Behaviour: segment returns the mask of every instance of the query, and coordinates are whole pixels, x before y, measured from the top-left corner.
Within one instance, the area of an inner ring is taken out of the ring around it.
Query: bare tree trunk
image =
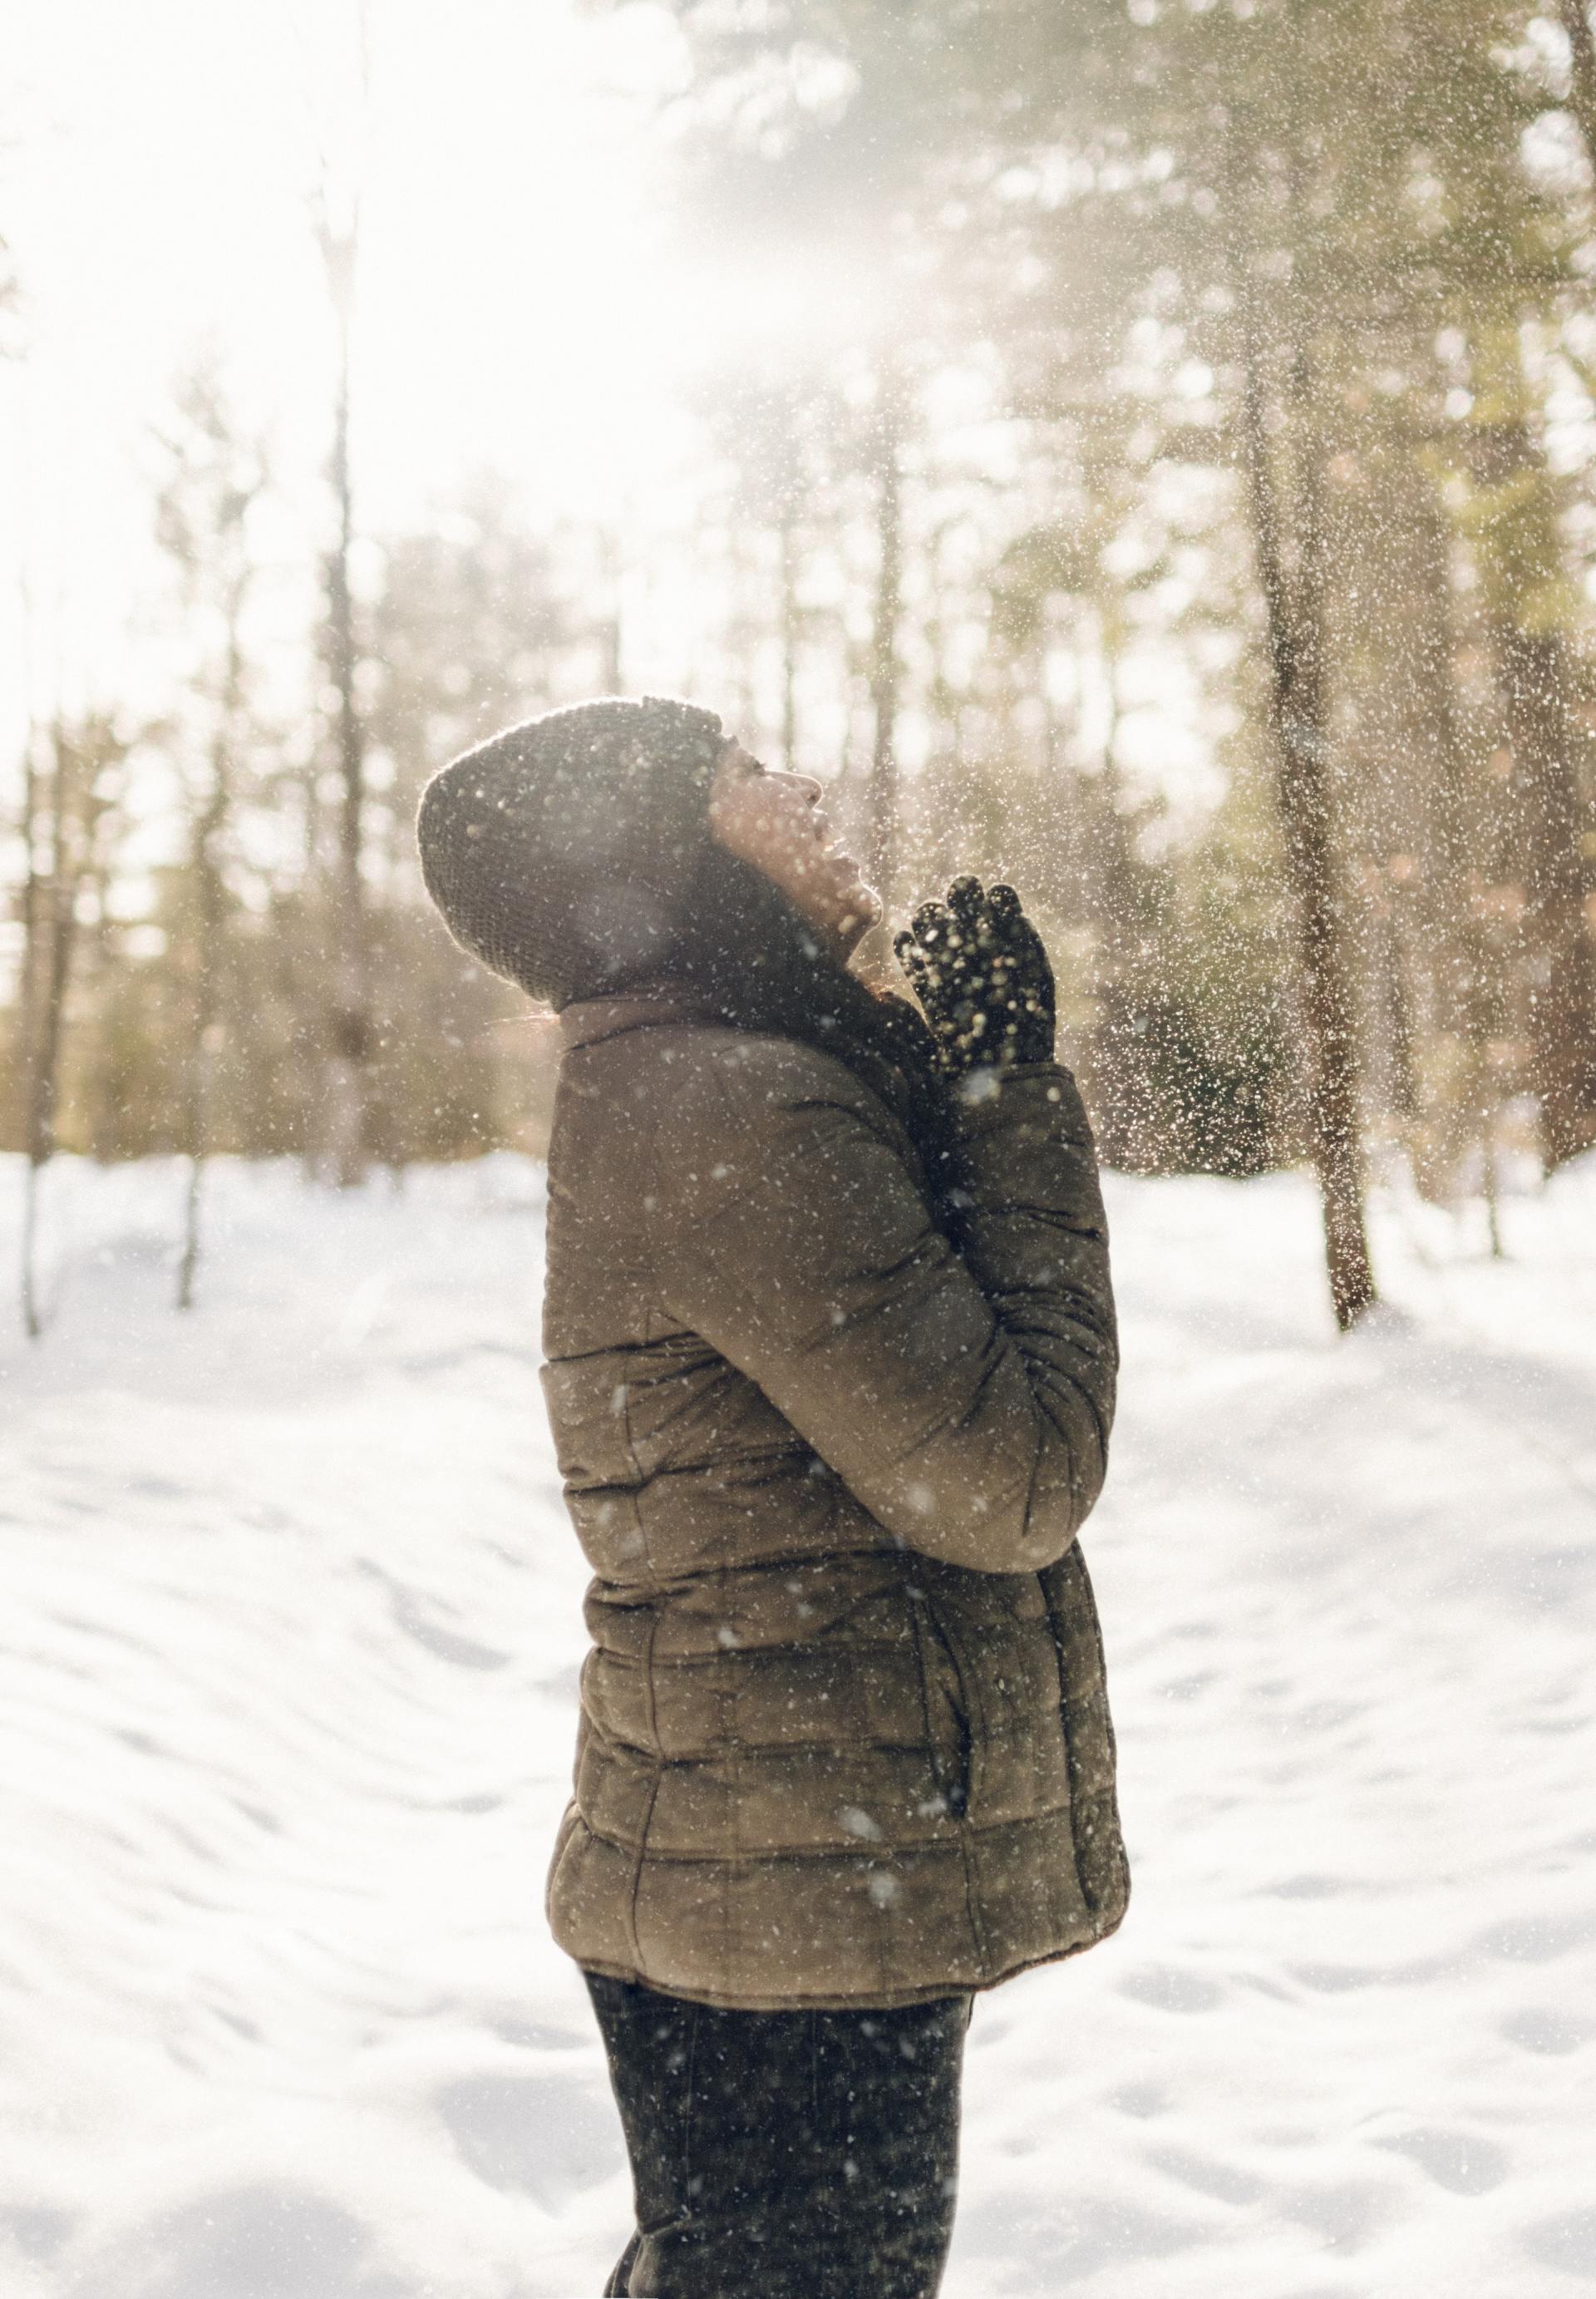
[[[368,935],[362,868],[365,793],[365,738],[356,688],[358,660],[351,578],[353,505],[350,456],[351,333],[355,234],[352,228],[343,236],[324,230],[324,250],[338,326],[339,349],[330,475],[337,517],[336,537],[327,562],[328,662],[336,695],[335,741],[340,787],[335,865],[333,972],[322,1117],[324,1163],[344,1187],[361,1180],[367,1163],[367,1071],[372,1050]]]
[[[797,555],[794,511],[790,501],[785,501],[781,510],[779,530],[781,689],[781,751],[784,770],[793,772],[796,757],[796,688],[799,618],[797,593]]]
[[[42,909],[47,880],[38,867],[42,804],[37,755],[37,732],[30,723],[24,742],[22,800],[19,832],[23,849],[24,870],[19,909],[23,938],[18,989],[18,1067],[24,1086],[29,1073],[31,1056],[30,1036],[37,1001],[39,972],[43,962]]]
[[[610,611],[600,625],[602,692],[613,697],[623,694],[623,659],[624,621],[622,603],[622,556],[619,532],[606,526],[600,532],[603,583],[610,600]]]
[[[1036,751],[1039,782],[1037,808],[1039,851],[1046,855],[1049,879],[1046,894],[1055,901],[1067,890],[1077,909],[1079,904],[1078,842],[1079,829],[1077,809],[1070,803],[1071,775],[1065,751],[1057,704],[1047,676],[1052,635],[1045,610],[1033,646],[1025,660],[1025,672],[1030,693],[1036,697],[1038,714],[1038,740]]]
[[[21,1120],[27,1160],[20,1244],[21,1309],[25,1333],[32,1340],[40,1334],[35,1263],[37,1219],[37,1171],[30,1152],[35,1135],[34,1104],[37,1088],[37,1050],[35,1041],[40,1006],[39,985],[45,958],[43,927],[45,894],[49,881],[39,869],[40,782],[36,756],[37,732],[29,724],[25,743],[23,793],[20,830],[26,860],[20,909],[23,941],[18,998],[17,1073],[22,1090]]]
[[[735,514],[728,519],[723,537],[732,609],[724,635],[730,652],[723,691],[730,695],[732,723],[748,730],[761,723],[758,668],[765,628],[758,607],[761,587],[748,535]]]
[[[195,892],[196,915],[193,941],[190,1026],[184,1091],[184,1137],[189,1161],[183,1248],[178,1275],[177,1307],[191,1308],[201,1252],[201,1211],[205,1163],[211,1148],[211,1105],[223,1003],[221,989],[227,905],[220,843],[233,806],[235,755],[244,715],[246,677],[242,630],[245,606],[253,578],[246,533],[250,510],[266,482],[264,461],[258,459],[250,478],[241,481],[235,470],[219,495],[207,490],[206,519],[189,523],[181,449],[170,489],[178,537],[206,558],[186,564],[189,579],[222,593],[222,650],[215,695],[207,784],[191,828],[190,873]],[[209,445],[234,444],[221,404],[202,402]]]
[[[1482,1165],[1482,1192],[1486,1213],[1489,1250],[1492,1259],[1505,1258],[1505,1247],[1500,1218],[1500,1191],[1493,1112],[1485,1117],[1480,1131],[1479,1145]]]
[[[902,668],[898,648],[903,560],[902,494],[903,386],[897,372],[889,366],[881,378],[876,467],[878,567],[871,656],[870,688],[873,726],[868,795],[870,877],[887,905],[890,905],[897,865],[897,809],[896,743]]]
[[[1558,0],[1558,12],[1570,44],[1570,82],[1568,109],[1583,137],[1592,168],[1596,170],[1596,37],[1593,34],[1587,0]]]
[[[62,728],[54,735],[54,762],[50,801],[51,857],[43,907],[44,948],[38,973],[29,1097],[27,1152],[32,1164],[42,1165],[53,1152],[64,1006],[76,931],[75,908],[79,859],[73,811],[77,794],[74,755]]]
[[[1135,824],[1127,809],[1119,751],[1123,710],[1121,681],[1121,665],[1112,628],[1099,610],[1096,619],[1096,653],[1106,708],[1098,751],[1101,763],[1096,774],[1076,784],[1074,839],[1080,871],[1080,901],[1096,935],[1097,967],[1096,988],[1123,999],[1127,1013],[1137,999],[1143,921],[1135,851]],[[1087,643],[1083,635],[1079,643],[1083,660]]]
[[[1267,623],[1269,707],[1287,870],[1296,909],[1302,1000],[1310,1058],[1309,1100],[1311,1149],[1322,1199],[1327,1270],[1334,1312],[1341,1330],[1348,1330],[1377,1299],[1363,1205],[1362,1148],[1356,1061],[1354,992],[1338,892],[1328,762],[1325,614],[1327,540],[1307,353],[1300,343],[1289,346],[1286,410],[1294,420],[1299,461],[1295,499],[1294,565],[1288,571],[1283,510],[1270,451],[1269,394],[1264,352],[1248,283],[1242,295],[1245,324],[1243,428],[1254,545]]]
[[[1410,529],[1419,595],[1411,666],[1423,716],[1433,735],[1434,751],[1426,811],[1428,930],[1442,1025],[1446,1030],[1471,1040],[1481,1033],[1484,958],[1471,925],[1468,880],[1474,858],[1475,808],[1471,802],[1468,743],[1458,714],[1449,538],[1432,483],[1420,472],[1413,487]]]
[[[1376,945],[1380,1014],[1384,1031],[1389,1114],[1406,1128],[1419,1114],[1415,1052],[1413,1002],[1409,976],[1409,940],[1401,909],[1402,896],[1387,874],[1382,871],[1374,907],[1374,937]]]
[[[1526,631],[1516,622],[1497,622],[1495,631],[1526,840],[1526,934],[1530,946],[1530,1007],[1544,1160],[1549,1170],[1590,1148],[1596,1140],[1596,993],[1586,914],[1588,879],[1580,851],[1582,806],[1573,757],[1569,669],[1564,636],[1558,631]]]
[[[1562,552],[1543,455],[1525,418],[1478,425],[1474,435],[1475,478],[1488,498],[1479,537],[1485,565],[1486,619],[1513,756],[1512,790],[1526,903],[1523,925],[1534,1082],[1540,1106],[1542,1158],[1548,1171],[1596,1144],[1596,957],[1588,910],[1593,880],[1584,849],[1586,810],[1581,788],[1575,707],[1575,676],[1566,633],[1552,617],[1536,612],[1538,592],[1554,588],[1562,577]],[[1518,383],[1517,344],[1482,345],[1481,361],[1508,373],[1508,388]]]
[[[60,725],[54,731],[54,766],[50,794],[50,858],[47,874],[40,879],[30,846],[26,916],[29,941],[22,974],[30,997],[24,1009],[26,1095],[25,1114],[26,1172],[21,1245],[21,1310],[25,1332],[34,1340],[44,1331],[36,1262],[40,1176],[54,1153],[64,1011],[76,933],[76,904],[81,865],[81,835],[77,816],[80,763]],[[37,837],[37,784],[30,770],[27,809]]]
[[[217,846],[229,801],[227,742],[233,712],[227,709],[226,731],[219,735],[213,753],[211,789],[194,832],[192,859],[199,906],[196,938],[196,966],[185,1098],[185,1129],[189,1173],[186,1199],[184,1245],[178,1269],[177,1306],[184,1310],[193,1307],[201,1247],[200,1221],[203,1172],[210,1144],[210,1120],[220,1000],[217,975],[220,962],[224,902]]]
[[[1459,709],[1451,537],[1434,481],[1415,465],[1409,525],[1418,595],[1413,667],[1422,715],[1434,743],[1426,810],[1426,934],[1440,1028],[1463,1049],[1461,1075],[1446,1100],[1444,1152],[1453,1183],[1467,1153],[1478,1152],[1493,1254],[1501,1252],[1494,1132],[1501,1090],[1491,1059],[1491,1043],[1505,1034],[1504,986],[1498,951],[1475,902],[1476,887],[1485,872],[1482,814],[1468,736]]]

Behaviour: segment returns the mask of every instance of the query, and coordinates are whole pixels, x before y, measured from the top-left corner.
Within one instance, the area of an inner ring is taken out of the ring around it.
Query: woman
[[[1102,1486],[1117,1359],[1104,1219],[1089,1130],[1071,1077],[1053,1060],[1053,977],[1012,890],[963,879],[917,912],[897,950],[924,1011],[868,990],[846,962],[881,907],[849,858],[830,846],[818,784],[762,768],[707,710],[657,699],[589,702],[515,727],[446,767],[424,794],[418,831],[427,888],[464,948],[560,1013],[564,1046],[550,1153],[544,1388],[573,1521],[592,1567],[575,1783],[548,1880],[552,1931],[587,1975],[635,2177],[638,2228],[607,2289],[666,2299],[925,2299],[938,2288],[952,2227],[962,2054],[974,1992],[1105,1937],[1127,1902],[1099,1637],[1075,1534]]]

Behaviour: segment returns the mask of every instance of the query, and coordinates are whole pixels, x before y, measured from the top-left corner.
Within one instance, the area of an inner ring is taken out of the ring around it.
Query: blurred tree
[[[372,670],[366,718],[372,794],[368,853],[375,888],[368,928],[374,954],[373,1050],[367,1077],[368,1140],[374,1153],[394,1167],[413,1158],[452,1154],[492,1141],[507,1111],[513,1125],[546,1099],[542,1076],[524,1076],[501,1090],[498,1073],[547,1063],[550,1050],[536,1032],[506,1035],[498,1025],[524,1011],[524,1001],[465,959],[445,934],[421,892],[411,826],[427,777],[460,750],[558,700],[574,671],[585,664],[591,620],[570,595],[550,544],[522,525],[504,479],[484,472],[470,484],[460,504],[420,532],[388,536],[369,611]],[[591,554],[572,551],[579,569]]]
[[[304,835],[305,768],[263,718],[275,591],[251,544],[260,464],[211,374],[187,378],[167,423],[156,489],[158,529],[178,577],[162,640],[173,668],[171,701],[136,750],[139,816],[102,822],[65,939],[52,950],[52,777],[37,756],[29,784],[34,865],[18,904],[36,923],[22,941],[29,1014],[45,1015],[44,979],[53,960],[70,956],[70,994],[59,1030],[51,1138],[107,1158],[170,1152],[314,1155],[318,1146],[327,917],[322,858]],[[549,541],[527,534],[503,485],[484,479],[421,532],[388,537],[368,588],[371,661],[363,676],[366,926],[372,959],[373,1055],[366,1074],[364,1141],[395,1173],[409,1158],[465,1156],[507,1140],[536,1150],[545,1139],[554,1050],[546,1032],[522,1026],[525,1002],[465,958],[442,931],[420,887],[410,830],[419,786],[434,768],[482,735],[590,684],[591,537],[575,531]],[[26,1148],[28,1097],[20,1085],[5,1113],[11,1136]]]
[[[1355,996],[1330,776],[1329,542],[1324,500],[1324,442],[1317,408],[1316,320],[1300,258],[1309,233],[1293,154],[1286,163],[1287,198],[1274,206],[1275,230],[1265,232],[1253,195],[1264,154],[1247,125],[1234,136],[1228,167],[1242,369],[1239,416],[1255,553],[1265,617],[1270,725],[1274,734],[1284,848],[1298,917],[1300,968],[1310,1051],[1310,1149],[1320,1183],[1332,1305],[1343,1330],[1353,1324],[1376,1298],[1364,1213]]]
[[[329,876],[322,1076],[313,1154],[321,1167],[346,1186],[360,1179],[368,1156],[366,1072],[373,1056],[372,978],[365,876],[367,739],[358,685],[362,653],[357,629],[351,569],[355,526],[351,445],[351,344],[360,221],[360,180],[339,188],[325,162],[315,200],[315,224],[335,325],[335,370],[328,479],[333,499],[334,536],[325,560],[326,614],[321,643],[333,698],[331,734],[339,794]],[[367,22],[363,5],[358,12],[361,101],[368,94]]]
[[[1568,108],[1574,119],[1592,166],[1596,170],[1596,37],[1586,0],[1556,0],[1557,15],[1569,45]]]
[[[1024,685],[1039,703],[1041,787],[1024,787],[1021,805],[1036,818],[1039,901],[1068,981],[1064,1008],[1104,1155],[1134,1170],[1253,1173],[1301,1150],[1289,1032],[1282,1028],[1280,905],[1271,893],[1279,842],[1256,835],[1257,771],[1236,750],[1228,796],[1196,839],[1169,840],[1157,801],[1133,795],[1121,760],[1125,686],[1153,636],[1163,652],[1233,625],[1240,603],[1223,536],[1194,505],[1175,524],[1149,500],[1162,450],[1176,442],[1141,409],[1077,392],[1054,370],[1049,386],[1037,386],[1033,429],[1053,470],[1053,516],[1010,543],[993,578],[992,636],[1026,666]],[[1073,726],[1063,720],[1054,691],[1063,670],[1073,693]],[[1228,659],[1216,675],[1227,694],[1244,666]],[[1202,537],[1201,578],[1195,573],[1192,544]],[[1028,480],[1028,495],[1048,484],[1041,474]]]
[[[877,564],[870,647],[872,743],[867,789],[868,851],[867,875],[889,909],[895,890],[898,861],[898,784],[897,735],[903,679],[900,630],[904,577],[903,457],[908,394],[901,363],[890,353],[878,365],[876,402],[871,432]]]
[[[1369,983],[1370,1097],[1406,1150],[1418,1186],[1439,1200],[1451,1198],[1472,1165],[1485,1169],[1504,1078],[1486,1053],[1506,1038],[1505,967],[1476,904],[1475,889],[1494,872],[1495,838],[1482,773],[1496,700],[1470,695],[1463,663],[1468,627],[1455,577],[1456,547],[1446,468],[1436,442],[1416,441],[1414,394],[1375,399],[1354,385],[1348,400],[1358,430],[1330,463],[1333,559],[1342,572],[1329,603],[1339,686],[1338,725],[1349,839],[1360,865],[1361,952]]]
[[[1469,488],[1461,520],[1480,573],[1484,618],[1502,699],[1511,768],[1504,791],[1511,809],[1524,898],[1518,934],[1531,1054],[1529,1078],[1540,1106],[1542,1158],[1549,1169],[1596,1143],[1596,953],[1589,908],[1592,885],[1582,762],[1589,748],[1580,713],[1587,685],[1570,636],[1584,610],[1559,532],[1557,486],[1527,415],[1522,364],[1515,338],[1485,336],[1476,344],[1476,388],[1465,448]]]
[[[587,572],[575,547],[562,568],[550,540],[531,530],[504,476],[483,471],[422,529],[385,535],[368,611],[369,659],[364,720],[374,780],[381,781],[371,828],[381,882],[401,892],[417,889],[409,834],[425,781],[452,756],[501,727],[555,702],[589,632],[591,618],[570,586]]]
[[[44,1321],[35,1262],[40,1177],[56,1147],[63,1039],[74,963],[86,905],[92,917],[103,916],[107,836],[128,747],[103,714],[73,722],[58,719],[49,730],[45,759],[31,743],[25,759],[21,826],[24,875],[21,893],[22,953],[17,1012],[26,1174],[21,1241],[21,1318],[29,1339],[40,1336]]]
[[[694,399],[715,460],[724,465],[727,481],[724,500],[716,488],[715,516],[724,526],[768,547],[761,555],[769,580],[765,610],[749,635],[757,645],[760,622],[773,640],[773,709],[757,715],[773,735],[783,767],[793,771],[812,756],[799,738],[805,655],[824,620],[806,596],[806,572],[823,545],[836,549],[853,507],[846,496],[846,444],[859,420],[828,361],[802,348],[790,355],[764,351],[732,369],[715,369],[699,387]]]
[[[186,930],[178,938],[188,1008],[180,1140],[189,1162],[183,1247],[178,1271],[178,1307],[192,1307],[200,1253],[203,1176],[211,1142],[215,1075],[226,1033],[227,971],[233,957],[227,929],[234,904],[227,883],[226,850],[235,805],[241,751],[250,736],[244,617],[257,569],[250,537],[251,515],[269,479],[263,441],[244,432],[231,407],[214,359],[205,358],[180,380],[161,442],[165,465],[156,497],[156,535],[176,573],[180,601],[191,632],[203,632],[190,678],[192,708],[173,733],[188,824]]]

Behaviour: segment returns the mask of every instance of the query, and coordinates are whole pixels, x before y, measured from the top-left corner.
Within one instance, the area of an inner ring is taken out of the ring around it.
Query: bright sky
[[[780,310],[674,237],[651,120],[657,91],[681,85],[684,62],[672,20],[651,4],[584,13],[575,0],[371,0],[369,98],[362,135],[356,0],[7,0],[0,8],[11,91],[0,115],[0,221],[25,298],[8,331],[21,356],[2,369],[0,679],[14,699],[21,651],[20,573],[31,584],[35,707],[113,697],[125,671],[137,588],[150,581],[149,428],[181,367],[208,338],[224,347],[239,394],[277,427],[278,466],[316,516],[315,477],[327,451],[333,336],[308,197],[326,153],[335,187],[364,178],[363,244],[356,356],[356,475],[361,521],[370,528],[425,516],[465,472],[487,464],[518,483],[533,516],[563,509],[603,513],[667,450],[670,412],[660,387],[743,329],[782,324]]]

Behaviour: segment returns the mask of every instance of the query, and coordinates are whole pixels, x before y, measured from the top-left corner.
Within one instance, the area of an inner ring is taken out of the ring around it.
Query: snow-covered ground
[[[59,1166],[48,1177],[52,1326],[42,1343],[1,1342],[0,2293],[30,2299],[591,2299],[629,2223],[621,2145],[581,1982],[542,1933],[542,1871],[569,1774],[583,1570],[561,1509],[535,1382],[542,1184],[535,1166],[500,1157],[338,1198],[283,1166],[220,1168],[200,1307],[183,1319],[168,1307],[182,1180],[175,1166]],[[1376,1244],[1390,1307],[1344,1344],[1327,1328],[1312,1196],[1303,1181],[1118,1183],[1112,1191],[1127,1365],[1113,1474],[1087,1541],[1106,1618],[1137,1897],[1116,1941],[981,1998],[971,2033],[963,2202],[947,2299],[1087,2292],[1118,2299],[1538,2298],[1596,2283],[1596,1164],[1506,1206],[1507,1262],[1486,1260],[1479,1225],[1403,1200],[1379,1208]],[[0,1174],[0,1251],[14,1233],[15,1160]]]

